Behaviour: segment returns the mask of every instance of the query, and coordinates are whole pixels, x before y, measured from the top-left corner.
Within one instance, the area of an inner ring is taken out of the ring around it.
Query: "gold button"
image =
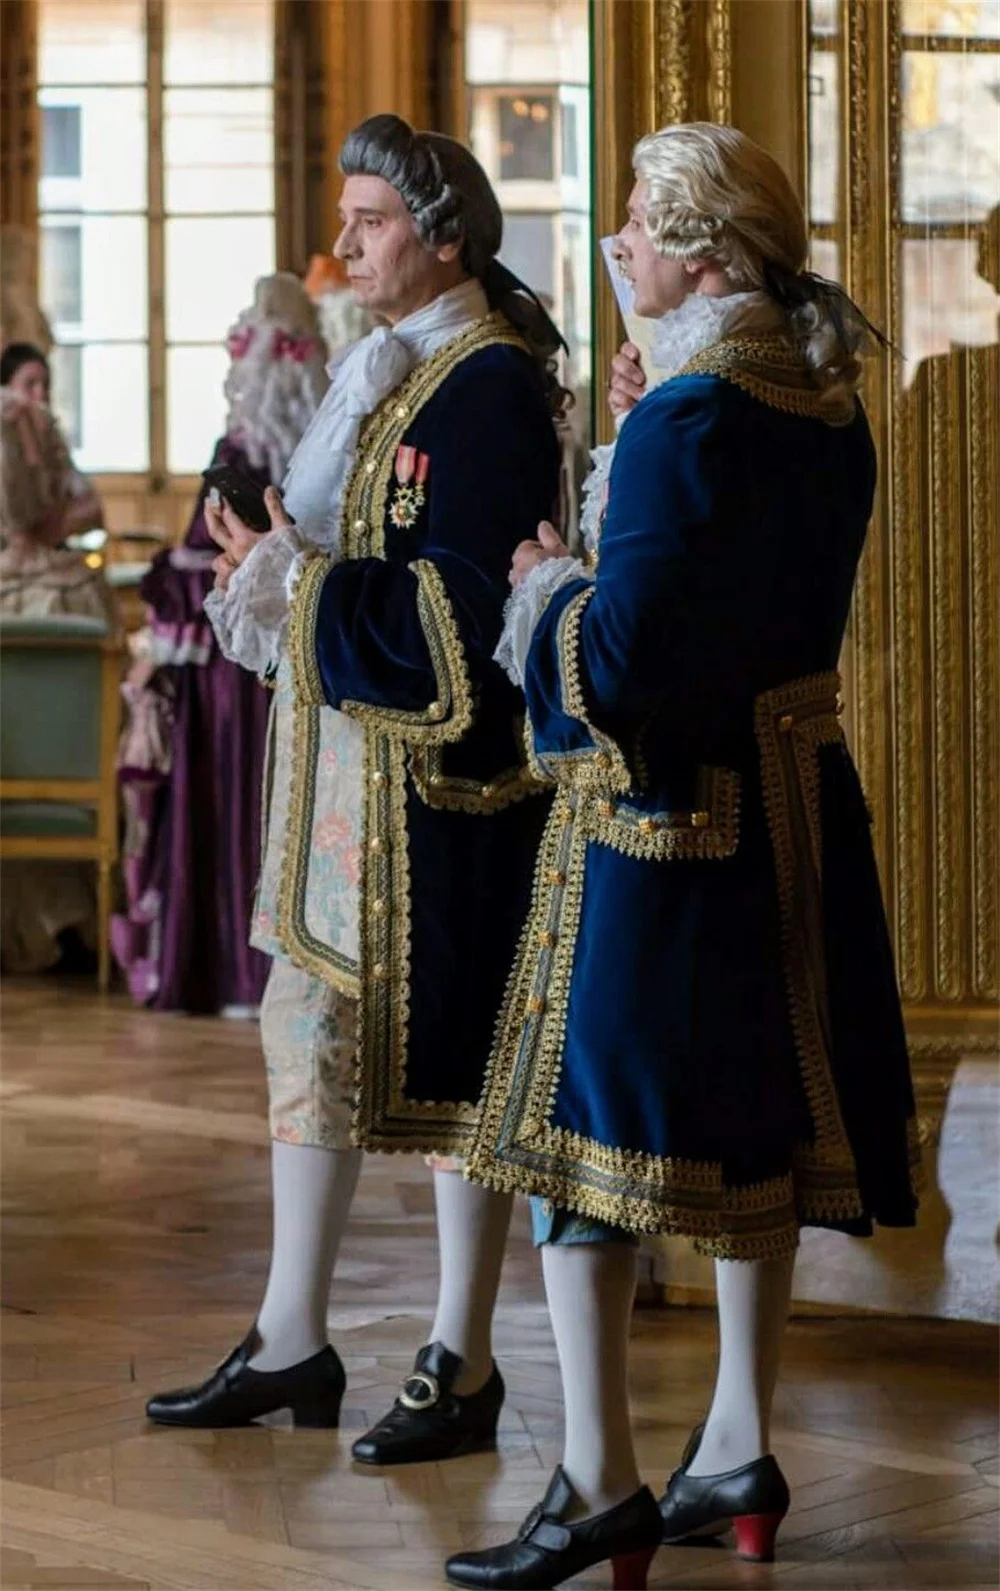
[[[427,708],[427,716],[432,721],[437,722],[443,719],[445,715],[446,709],[442,703],[438,701],[432,701]]]
[[[598,808],[600,816],[606,819],[611,819],[614,815],[615,809],[613,803],[605,800],[600,802]]]
[[[637,826],[640,832],[647,835],[655,832],[657,828],[657,823],[651,818],[648,817],[640,819]]]
[[[353,523],[353,527],[354,532],[360,534],[365,532],[368,527],[368,521],[362,518],[358,518]]]
[[[384,963],[375,963],[372,969],[372,973],[374,978],[379,981],[384,981],[387,976],[387,969]]]
[[[380,788],[384,787],[388,783],[386,774],[380,770],[376,770],[372,775],[372,782],[375,787]]]
[[[528,1011],[532,1014],[538,1015],[544,1013],[546,1006],[545,998],[536,995],[529,998],[527,1005]]]
[[[558,941],[558,936],[552,931],[546,930],[539,933],[539,941],[542,946],[550,949],[555,947]]]
[[[370,459],[365,466],[365,473],[369,476],[373,475],[376,470],[376,462]]]
[[[526,1116],[522,1123],[522,1133],[530,1138],[539,1132],[541,1124],[537,1118],[533,1116]]]
[[[369,842],[369,848],[371,852],[376,855],[384,854],[385,850],[385,846],[383,842],[380,838],[376,837]]]
[[[778,727],[780,731],[785,732],[789,731],[794,725],[794,716],[791,714],[783,714],[779,720]]]
[[[546,877],[549,884],[558,887],[565,885],[566,881],[566,873],[555,869],[547,871]]]
[[[692,827],[699,828],[706,827],[710,824],[711,818],[710,813],[703,811],[693,811],[690,816],[690,822]]]
[[[480,794],[482,799],[489,801],[495,794],[494,786],[491,784],[485,784],[481,787]]]
[[[396,418],[401,419],[405,419],[409,411],[407,404],[400,404],[396,407],[395,414]]]
[[[385,916],[387,910],[385,901],[381,898],[376,898],[372,904],[372,911],[375,916],[381,918]]]
[[[430,782],[431,786],[437,788],[443,786],[446,781],[445,776],[439,774],[435,774],[431,777]]]
[[[605,752],[598,752],[595,758],[595,762],[599,767],[606,768],[611,765],[611,757]]]

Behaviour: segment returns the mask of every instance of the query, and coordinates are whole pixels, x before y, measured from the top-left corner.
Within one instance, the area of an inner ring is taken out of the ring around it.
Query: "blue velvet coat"
[[[489,316],[421,365],[366,423],[346,501],[342,529],[347,558],[312,560],[295,590],[289,644],[298,702],[336,707],[365,726],[365,838],[360,889],[360,1022],[357,1139],[367,1148],[460,1152],[466,1147],[484,1077],[495,1020],[529,898],[533,864],[550,797],[526,769],[522,699],[491,659],[500,632],[513,550],[553,511],[558,491],[559,447],[535,362],[501,316]]]
[[[725,343],[641,401],[623,426],[614,461],[597,575],[558,590],[534,635],[525,679],[534,762],[560,786],[536,868],[533,903],[501,1019],[470,1173],[633,1230],[686,1232],[716,1255],[741,1259],[789,1251],[803,1222],[868,1233],[872,1223],[913,1224],[914,1106],[897,989],[862,791],[841,731],[836,670],[876,481],[872,440],[860,405],[849,424],[827,424],[791,345],[775,336]]]

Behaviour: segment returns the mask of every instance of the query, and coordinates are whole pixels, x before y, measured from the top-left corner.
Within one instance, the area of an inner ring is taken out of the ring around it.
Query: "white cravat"
[[[378,327],[329,364],[331,385],[291,460],[283,486],[284,506],[296,522],[294,527],[267,535],[232,575],[226,592],[212,591],[203,605],[224,655],[257,674],[275,665],[282,651],[288,615],[288,591],[293,587],[303,558],[318,547],[336,558],[339,551],[339,529],[343,493],[354,466],[359,435],[364,421],[416,366],[488,313],[488,304],[480,281],[470,278],[392,328]]]

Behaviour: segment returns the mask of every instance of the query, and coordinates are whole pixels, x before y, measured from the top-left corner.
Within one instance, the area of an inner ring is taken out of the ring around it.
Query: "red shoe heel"
[[[646,1591],[649,1569],[658,1548],[654,1547],[617,1555],[612,1558],[613,1584],[612,1591]]]
[[[771,1514],[746,1515],[732,1519],[736,1540],[736,1552],[739,1557],[750,1561],[773,1562],[776,1536],[785,1514]]]

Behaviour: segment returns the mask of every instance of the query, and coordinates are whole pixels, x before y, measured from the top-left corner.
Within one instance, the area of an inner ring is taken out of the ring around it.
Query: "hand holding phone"
[[[203,472],[203,478],[208,486],[215,489],[239,518],[251,529],[259,534],[267,534],[271,529],[271,522],[263,491],[252,479],[234,466],[224,465],[209,468]]]

